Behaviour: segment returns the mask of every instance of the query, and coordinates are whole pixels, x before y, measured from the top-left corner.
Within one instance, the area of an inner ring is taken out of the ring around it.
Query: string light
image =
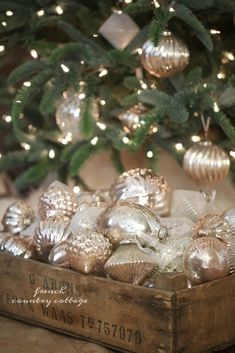
[[[2,23],[2,26],[6,27],[7,25],[7,24],[4,20]]]
[[[50,149],[48,155],[50,159],[54,159],[55,157],[55,152],[52,148],[51,151]]]
[[[213,106],[214,112],[219,112],[219,110],[220,110],[218,105],[215,101]]]
[[[159,2],[157,0],[153,0],[153,3],[156,8],[159,8],[160,6]]]
[[[83,100],[81,99],[83,99],[87,96],[86,95],[85,93],[81,93],[78,95],[79,99]]]
[[[29,144],[25,143],[21,143],[21,146],[26,150],[30,150],[31,146]]]
[[[62,15],[64,11],[63,11],[62,7],[58,5],[57,7],[56,5],[55,11],[58,15]]]
[[[77,194],[79,194],[81,190],[82,189],[78,186],[74,186],[73,188],[73,192]]]
[[[108,74],[108,70],[106,69],[102,69],[99,74],[99,77],[102,77]]]
[[[175,145],[175,149],[178,151],[182,151],[184,148],[182,144],[183,143],[176,143]]]
[[[94,33],[93,36],[95,38],[99,37],[98,36],[98,34]]]
[[[38,54],[36,50],[34,49],[33,48],[30,52],[31,56],[35,59],[39,58],[38,57]]]
[[[0,158],[2,158],[2,154],[0,152]]]
[[[80,62],[83,66],[84,62],[82,59]]]
[[[153,151],[148,151],[146,154],[147,158],[152,158],[154,154],[153,155]]]
[[[212,29],[210,30],[210,34],[214,35],[215,34],[220,34],[221,33],[220,30]]]
[[[127,136],[124,136],[122,140],[124,144],[128,144],[130,140],[129,139]]]
[[[139,81],[141,86],[144,90],[148,88],[147,84],[142,80]]]
[[[225,79],[226,75],[225,77],[225,73],[221,72],[220,71],[217,75],[217,78],[220,79]]]
[[[0,52],[3,52],[5,50],[5,46],[4,45],[0,45]]]
[[[128,4],[132,3],[132,0],[125,0],[125,3]]]
[[[191,135],[191,140],[194,142],[199,142],[201,139],[201,137],[197,135],[193,135],[192,137]]]
[[[96,124],[101,130],[105,130],[107,128],[106,124],[105,124],[101,122],[97,122]]]
[[[42,9],[38,11],[37,10],[37,15],[40,17],[44,15],[45,13],[43,9]]]
[[[64,64],[61,64],[61,67],[64,72],[67,73],[70,71],[69,67]]]
[[[7,115],[3,115],[3,117],[2,117],[5,122],[10,123],[12,119],[11,116]]]
[[[230,151],[229,154],[231,157],[235,159],[235,151]]]
[[[91,145],[95,146],[96,145],[98,141],[98,137],[96,135],[95,137],[91,139],[90,144],[91,142]]]
[[[136,51],[140,56],[143,52],[142,48],[137,48]]]
[[[13,14],[13,11],[9,10],[6,11],[6,16],[11,17],[9,16],[13,16],[14,12]]]
[[[172,7],[170,7],[169,10],[169,12],[173,13],[174,11],[175,13],[175,9]]]
[[[100,105],[104,106],[106,103],[107,102],[103,99],[100,100]]]
[[[26,87],[30,87],[31,86],[31,82],[30,81],[26,81],[22,84]]]

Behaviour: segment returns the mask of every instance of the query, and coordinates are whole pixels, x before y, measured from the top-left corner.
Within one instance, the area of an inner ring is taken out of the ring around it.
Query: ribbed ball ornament
[[[153,42],[149,40],[145,42],[142,48],[142,54],[141,58],[142,64],[147,71],[151,74],[159,78],[164,77],[168,77],[173,76],[182,72],[184,68],[188,65],[190,53],[185,43],[180,39],[175,36],[169,31],[165,31],[158,45],[156,47]]]
[[[31,207],[24,202],[23,201],[19,201],[12,204],[6,210],[2,220],[2,224],[5,232],[9,232],[12,234],[18,234],[22,232],[25,228],[29,227],[32,222],[33,222],[35,217],[34,212]]]
[[[230,160],[228,156],[224,150],[209,141],[203,141],[198,143],[197,143],[187,150],[184,156],[183,165],[184,170],[188,177],[189,177],[199,184],[212,184],[216,182],[220,181],[225,178],[229,171],[230,164]]]

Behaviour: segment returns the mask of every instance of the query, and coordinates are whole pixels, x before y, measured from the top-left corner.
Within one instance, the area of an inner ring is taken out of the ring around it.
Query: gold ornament
[[[108,208],[99,215],[96,222],[96,227],[97,231],[107,237],[114,247],[117,247],[121,241],[125,240],[131,237],[136,236],[142,245],[150,240],[157,242],[162,241],[168,236],[168,231],[166,227],[161,226],[160,222],[154,215],[151,211],[143,206],[132,203],[126,202],[118,202]]]
[[[4,229],[4,231],[9,232],[12,234],[18,234],[32,223],[34,219],[34,212],[31,207],[24,202],[20,201],[21,202],[16,202],[9,206],[6,211],[3,217],[2,222]]]
[[[123,241],[119,246],[112,256],[109,259],[106,263],[104,268],[106,273],[113,279],[124,282],[131,283],[135,285],[141,284],[146,277],[157,265],[156,261],[149,256],[142,250],[138,246],[135,242],[129,241]]]
[[[85,274],[88,274],[92,272],[102,272],[105,263],[112,253],[112,247],[108,239],[103,236],[103,235],[93,231],[85,230],[81,231],[73,237],[72,241],[69,242],[67,249],[67,256],[70,267],[76,270]]]
[[[193,238],[203,237],[208,236],[212,237],[216,237],[222,240],[228,244],[232,236],[232,233],[231,228],[229,224],[222,216],[214,214],[208,214],[199,219],[194,225],[193,230]]]
[[[55,244],[57,244],[69,238],[71,234],[68,228],[69,228],[70,221],[66,218],[60,217],[62,218],[50,218],[44,221],[41,221],[36,229],[34,240],[35,242],[36,251],[41,258],[47,260],[49,253]]]
[[[33,238],[31,237],[25,237],[18,235],[16,236],[7,236],[1,243],[1,248],[0,246],[1,251],[8,253],[15,256],[19,256],[24,258],[27,259],[32,258],[34,255],[34,247]]]
[[[76,194],[69,190],[67,186],[59,182],[53,182],[48,188],[41,196],[38,203],[38,209],[41,219],[46,219],[50,217],[58,217],[63,216],[71,218],[76,211],[78,207],[77,198]]]
[[[58,104],[56,112],[56,122],[58,127],[61,131],[63,135],[63,139],[67,140],[68,142],[72,141],[77,141],[83,139],[83,137],[80,130],[79,125],[84,108],[85,110],[84,99],[85,95],[81,92],[64,92],[62,100]],[[94,98],[91,102],[91,114],[94,118],[94,120],[97,120],[99,115],[98,106]]]
[[[228,275],[230,270],[230,261],[228,251],[226,244],[222,241],[216,238],[212,237],[202,237],[194,240],[189,246],[186,250],[184,256],[184,270],[186,275],[191,282],[195,284],[199,284],[215,280],[224,277]]]
[[[69,268],[69,265],[67,253],[68,243],[69,245],[70,240],[66,240],[61,242],[60,243],[55,245],[51,250],[48,257],[48,262],[52,264],[52,265]]]
[[[165,31],[157,47],[149,39],[143,44],[141,60],[144,67],[149,73],[159,78],[164,77],[168,77],[176,75],[183,71],[187,64],[188,66],[190,53],[185,43],[180,39],[175,36],[169,31]]]
[[[230,160],[228,156],[223,149],[215,145],[209,141],[203,141],[195,144],[189,149],[185,152],[183,163],[183,167],[186,174],[197,183],[205,184],[209,184],[217,182],[223,179],[228,174],[230,165]]]
[[[118,116],[119,120],[122,122],[123,126],[123,130],[131,135],[138,127],[142,127],[141,126],[140,116],[146,113],[147,109],[140,103],[138,103],[126,111],[122,113]],[[156,124],[150,126],[149,134],[153,134],[157,132],[158,130]]]
[[[119,200],[124,201],[128,201],[136,203],[150,208],[152,212],[157,214],[161,216],[165,216],[168,214],[170,205],[170,190],[167,183],[163,177],[157,174],[153,171],[149,169],[138,169],[132,169],[124,173],[118,177],[116,181],[111,187],[110,193],[112,201],[115,202]]]

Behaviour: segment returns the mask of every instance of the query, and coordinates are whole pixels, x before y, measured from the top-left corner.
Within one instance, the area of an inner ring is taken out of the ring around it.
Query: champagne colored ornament
[[[110,16],[102,25],[99,29],[99,33],[110,43],[116,48],[121,49],[125,49],[132,40],[137,35],[140,30],[139,28],[129,15],[124,13],[114,12]]]
[[[5,238],[11,236],[11,234],[7,232],[0,232],[0,247],[1,245],[1,244]]]
[[[153,42],[149,40],[146,41],[143,46],[141,60],[144,67],[149,73],[159,78],[164,77],[168,77],[176,75],[183,71],[189,62],[189,51],[185,43],[180,39],[175,36],[169,31],[164,31],[158,46],[154,46]]]
[[[209,211],[212,204],[215,198],[215,191],[212,191],[210,194],[205,192],[200,191],[184,190],[174,190],[172,197],[171,209],[170,213],[172,217],[188,217],[191,221],[196,222],[198,218],[205,214]]]
[[[222,216],[214,214],[208,214],[199,219],[197,223],[194,224],[193,231],[193,237],[195,238],[208,236],[212,237],[216,237],[222,240],[228,244],[232,236],[232,232],[229,224]]]
[[[147,113],[147,109],[140,103],[138,103],[126,111],[122,113],[118,116],[119,120],[122,122],[124,131],[130,134],[131,134],[139,127],[141,127],[141,123],[140,116],[146,113]],[[157,125],[155,124],[150,126],[149,134],[153,134],[157,132],[158,130]]]
[[[36,229],[34,240],[35,242],[36,251],[42,259],[47,260],[49,253],[55,244],[57,244],[69,238],[71,235],[69,228],[70,221],[66,218],[60,217],[61,218],[50,218],[44,221],[41,221]]]
[[[101,207],[89,206],[86,207],[86,208],[76,213],[75,214],[72,219],[69,227],[70,231],[74,234],[80,229],[89,229],[95,231],[96,227],[96,221],[98,217],[105,209]]]
[[[84,229],[83,231],[79,231],[73,238],[71,242],[69,242],[67,249],[67,256],[69,264],[72,269],[76,270],[85,274],[88,274],[92,272],[103,272],[103,268],[105,263],[112,253],[112,247],[108,239],[103,236],[102,234]]]
[[[58,104],[56,112],[56,122],[58,127],[63,134],[63,138],[67,140],[68,142],[81,140],[84,138],[80,130],[79,126],[85,105],[84,94],[81,92],[64,92],[62,100]],[[93,116],[94,120],[98,120],[99,113],[98,106],[94,98],[91,102],[91,115]]]
[[[48,262],[52,264],[52,265],[69,268],[69,265],[67,253],[68,243],[69,245],[70,240],[65,240],[55,245],[51,250],[48,257]]]
[[[115,202],[119,200],[124,201],[128,201],[136,203],[150,208],[152,212],[157,214],[161,216],[165,216],[168,214],[170,205],[170,190],[167,183],[162,176],[158,175],[153,171],[149,169],[138,169],[132,169],[126,172],[119,176],[115,182],[111,187],[110,193],[112,201]]]
[[[71,218],[77,210],[78,206],[77,198],[76,194],[69,190],[67,186],[62,183],[56,181],[51,184],[48,188],[41,196],[38,203],[38,208],[39,214],[42,220],[53,217],[58,217],[62,216],[66,217]]]
[[[226,220],[230,227],[232,234],[235,235],[235,208],[230,208],[223,212],[222,217]]]
[[[107,237],[114,247],[117,247],[122,240],[125,240],[131,237],[136,236],[142,245],[151,241],[157,243],[164,240],[168,235],[168,231],[166,227],[161,226],[160,222],[149,209],[137,204],[126,202],[118,202],[109,207],[98,216],[96,223],[96,230]]]
[[[103,189],[99,190],[87,192],[84,192],[79,195],[78,200],[78,211],[81,211],[91,206],[98,207],[107,207],[110,203],[111,202],[110,199],[109,190],[101,190]]]
[[[33,238],[31,237],[25,237],[18,235],[16,236],[7,236],[1,243],[1,248],[0,246],[1,251],[11,254],[11,255],[23,257],[24,259],[28,259],[33,257],[34,255],[34,247]]]
[[[21,202],[16,202],[9,206],[6,211],[3,217],[2,222],[4,230],[4,231],[9,232],[12,234],[18,234],[32,223],[34,219],[34,212],[31,207],[24,202],[20,201]]]
[[[230,270],[230,262],[227,248],[226,244],[222,241],[216,238],[212,237],[202,237],[194,240],[189,246],[186,250],[184,256],[184,267],[185,273],[187,277],[191,282],[195,284],[199,284],[215,280],[224,277],[228,275]]]
[[[123,241],[114,253],[109,259],[106,263],[104,268],[106,273],[113,279],[124,282],[131,283],[135,285],[141,284],[146,277],[157,265],[156,261],[146,254],[143,249],[141,250],[135,242],[129,241]]]
[[[195,144],[190,148],[186,152],[184,156],[183,165],[184,170],[188,177],[189,177],[197,183],[202,184],[211,184],[220,181],[225,178],[229,171],[230,164],[230,160],[228,156],[223,149],[215,145],[209,141],[203,141]]]

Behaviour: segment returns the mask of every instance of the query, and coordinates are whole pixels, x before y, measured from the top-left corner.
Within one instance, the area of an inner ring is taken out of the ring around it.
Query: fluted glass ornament
[[[140,120],[140,116],[146,114],[147,110],[140,102],[132,107],[125,111],[121,113],[118,117],[118,119],[122,122],[124,131],[130,134],[134,133],[134,132],[137,128],[142,126]],[[158,130],[157,126],[158,125],[155,124],[151,125],[149,130],[149,134],[153,134],[157,132]]]
[[[148,209],[140,205],[128,202],[118,202],[109,207],[98,216],[96,223],[96,230],[107,237],[114,247],[117,247],[121,241],[136,236],[142,245],[146,243],[157,244],[167,238],[168,234],[168,230],[166,227],[162,226],[158,218]]]
[[[232,233],[235,237],[235,208],[230,208],[223,212],[222,216],[228,223],[230,227]]]
[[[207,213],[208,213],[213,202],[215,193],[214,192],[210,193],[211,194],[202,191],[184,190],[174,190],[172,197],[171,209],[170,213],[172,217],[188,217],[191,221],[196,222],[198,218]]]
[[[69,141],[75,141],[75,142],[84,138],[80,130],[79,124],[80,124],[82,114],[85,107],[84,94],[81,92],[65,92],[62,99],[58,104],[56,112],[56,122],[58,127],[61,131],[65,140]],[[96,121],[99,115],[98,106],[94,98],[91,102],[91,114]]]
[[[141,284],[146,277],[157,265],[156,261],[146,254],[143,249],[140,249],[136,243],[131,241],[123,241],[119,246],[112,256],[109,259],[106,263],[104,268],[106,273],[113,279],[124,282],[131,283],[135,285]]]
[[[203,141],[195,144],[190,148],[186,152],[184,156],[183,162],[183,166],[184,170],[188,177],[189,177],[197,183],[200,184],[211,184],[223,180],[229,172],[230,160],[226,152],[222,149],[209,141]]]
[[[31,207],[24,202],[23,201],[19,201],[12,204],[8,207],[3,217],[2,222],[4,230],[4,231],[9,232],[12,234],[18,234],[32,223],[34,219],[34,212]]]
[[[51,250],[48,257],[48,262],[55,266],[64,267],[69,268],[69,265],[67,251],[68,245],[71,240],[67,239],[67,240],[61,242],[55,245]]]
[[[55,244],[57,244],[69,238],[71,235],[69,228],[70,221],[67,218],[59,217],[55,218],[50,218],[46,220],[40,222],[36,230],[34,238],[36,250],[37,253],[42,259],[47,260],[49,253]]]
[[[103,235],[96,232],[85,229],[78,232],[69,243],[67,250],[68,262],[71,268],[85,274],[88,274],[92,272],[103,272],[103,268],[105,263],[112,253],[112,246],[107,238],[106,239]]]
[[[7,236],[1,243],[0,249],[2,251],[15,256],[19,256],[24,258],[25,259],[33,258],[35,251],[33,239],[32,237],[24,237],[19,235],[15,236]]]
[[[120,175],[111,187],[110,193],[112,201],[115,202],[119,200],[133,202],[150,208],[152,212],[161,216],[165,216],[168,214],[170,206],[170,199],[171,193],[168,185],[165,179],[150,169],[140,169],[138,168],[127,171]]]
[[[141,58],[142,64],[147,71],[151,74],[159,78],[163,77],[167,77],[174,76],[182,72],[189,62],[189,58],[190,54],[188,49],[186,45],[182,40],[178,38],[169,31],[164,31],[162,37],[158,45],[156,47],[151,40],[147,40],[144,44],[142,48],[142,53]]]
[[[187,277],[191,282],[195,284],[199,284],[215,280],[224,277],[228,275],[230,270],[230,263],[228,251],[226,244],[222,241],[216,238],[212,237],[202,237],[194,240],[185,251],[184,258],[184,270]]]
[[[39,214],[42,220],[53,217],[58,217],[62,216],[70,218],[74,215],[78,208],[77,196],[67,186],[62,183],[55,181],[57,182],[53,182],[41,196],[38,203],[38,208]]]

